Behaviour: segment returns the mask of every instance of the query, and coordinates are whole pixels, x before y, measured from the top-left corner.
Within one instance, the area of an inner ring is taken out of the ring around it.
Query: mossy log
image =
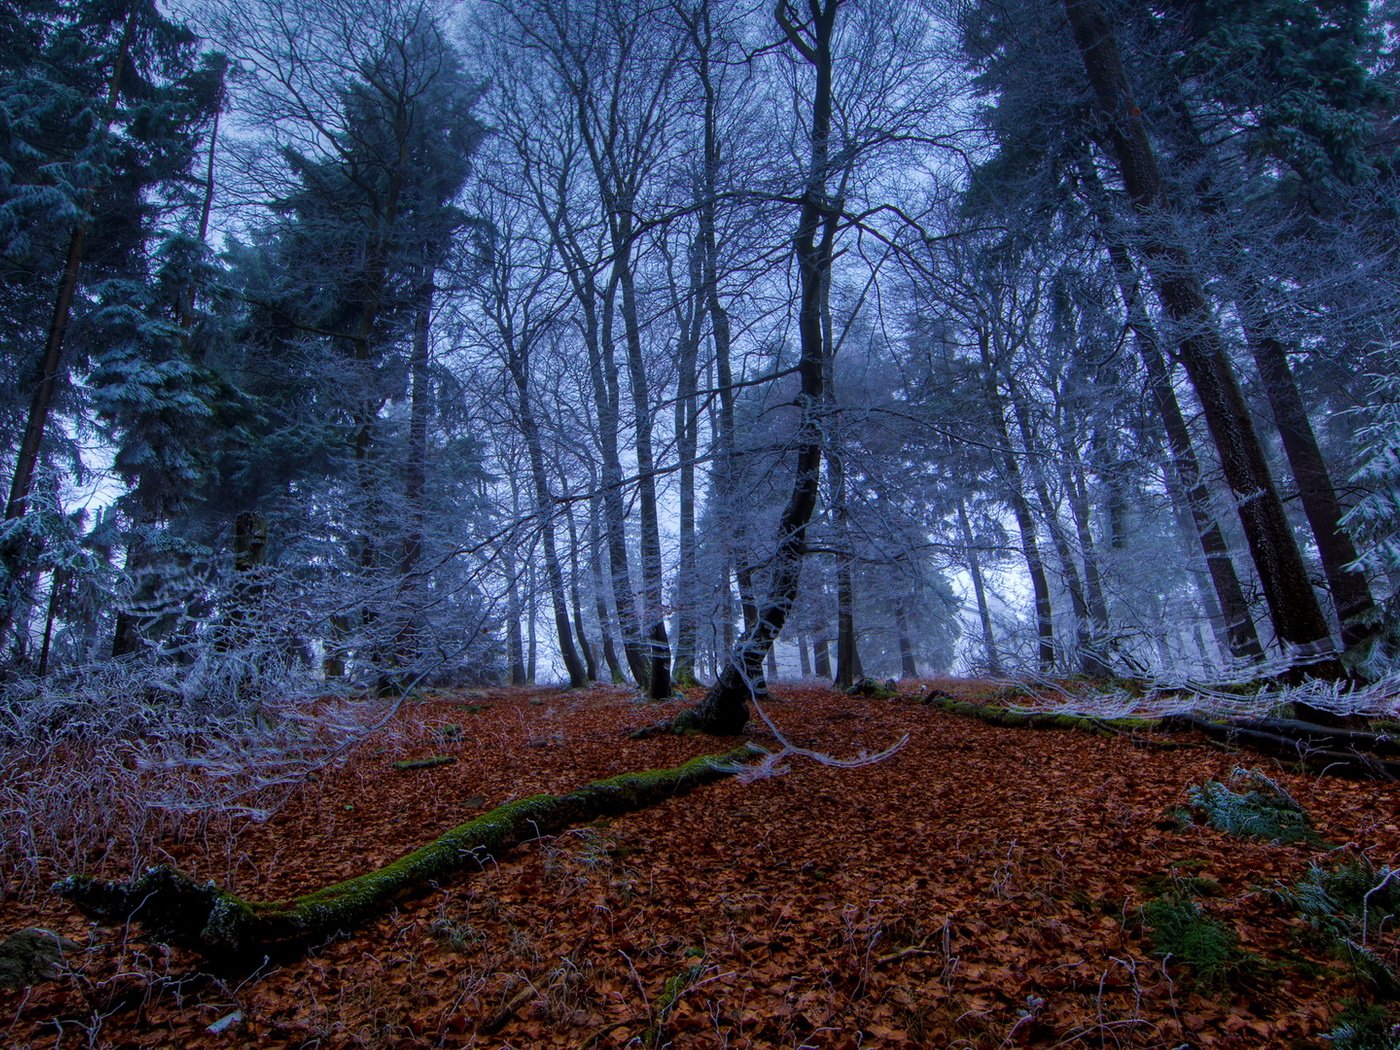
[[[394,761],[393,768],[400,771],[409,771],[439,767],[456,763],[457,759],[452,756],[439,755],[418,759]]]
[[[210,881],[200,883],[163,864],[130,881],[108,881],[73,875],[54,885],[55,892],[74,903],[84,914],[99,921],[119,923],[135,921],[163,940],[194,949],[212,959],[232,960],[294,950],[348,930],[382,912],[391,901],[420,890],[464,867],[476,865],[521,843],[599,817],[636,810],[733,774],[740,766],[763,752],[746,744],[721,755],[702,755],[677,767],[616,776],[590,783],[564,795],[539,794],[510,802],[454,828],[432,842],[379,869],[289,900],[248,901]]]

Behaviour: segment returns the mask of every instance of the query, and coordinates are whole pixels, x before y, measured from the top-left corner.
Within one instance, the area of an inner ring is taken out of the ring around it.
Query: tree
[[[15,40],[6,58],[16,78],[6,93],[8,148],[19,164],[6,164],[7,263],[50,261],[58,271],[41,348],[21,382],[31,392],[14,460],[4,520],[11,523],[26,515],[56,397],[68,374],[65,350],[73,315],[88,308],[82,293],[96,281],[107,280],[105,299],[122,293],[110,282],[140,274],[153,217],[191,165],[199,135],[218,103],[219,60],[199,57],[197,38],[183,25],[166,18],[146,0],[35,12],[45,22],[14,20]],[[16,541],[0,552],[5,576],[0,641],[8,634],[35,551]]]
[[[841,0],[808,0],[808,18],[800,23],[790,2],[779,3],[775,16],[790,46],[811,69],[814,80],[808,137],[810,148],[794,250],[799,276],[798,328],[800,340],[798,403],[801,413],[796,436],[797,457],[792,491],[778,521],[776,547],[770,566],[767,591],[753,624],[749,626],[695,714],[698,726],[708,733],[732,735],[742,730],[748,719],[747,701],[761,675],[764,658],[782,628],[796,598],[809,523],[816,504],[822,451],[819,416],[824,390],[826,351],[823,329],[823,300],[827,292],[835,238],[841,215],[840,203],[829,196],[831,157],[833,42]]]
[[[1241,395],[1212,310],[1188,248],[1173,239],[1170,222],[1171,203],[1143,117],[1130,88],[1113,32],[1097,0],[1065,0],[1065,11],[1099,109],[1102,130],[1141,223],[1141,249],[1163,307],[1181,331],[1180,355],[1205,414],[1240,516],[1279,639],[1292,657],[1311,662],[1331,652],[1330,633],[1314,594],[1257,435]]]

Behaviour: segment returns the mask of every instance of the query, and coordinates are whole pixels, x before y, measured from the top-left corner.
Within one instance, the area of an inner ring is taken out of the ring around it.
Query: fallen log
[[[1356,748],[1338,750],[1337,745],[1327,746],[1322,735],[1290,736],[1255,728],[1253,723],[1236,720],[1226,723],[1213,722],[1193,715],[1174,715],[1163,720],[1165,726],[1197,729],[1214,740],[1240,745],[1293,762],[1308,771],[1364,780],[1400,780],[1400,762],[1387,760]],[[1335,733],[1332,729],[1314,726],[1320,734]]]
[[[1381,756],[1400,756],[1400,738],[1395,735],[1332,727],[1296,719],[1256,719],[1234,718],[1226,720],[1228,725],[1248,730],[1270,733],[1327,749],[1355,749]]]
[[[194,949],[210,959],[232,960],[294,950],[350,930],[382,911],[390,901],[423,889],[461,868],[479,864],[521,843],[595,818],[639,809],[736,773],[742,764],[764,753],[752,744],[722,754],[701,756],[673,768],[621,775],[587,784],[564,795],[539,794],[504,804],[443,834],[437,839],[382,868],[289,900],[249,901],[211,882],[198,882],[166,865],[154,867],[132,881],[107,881],[76,875],[58,882],[53,889],[91,919],[114,923],[136,922],[162,940]]]

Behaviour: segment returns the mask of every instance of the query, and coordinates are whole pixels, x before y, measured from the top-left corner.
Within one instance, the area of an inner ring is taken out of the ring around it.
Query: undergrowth
[[[1280,898],[1298,910],[1312,926],[1327,937],[1335,951],[1381,994],[1394,998],[1400,994],[1400,869],[1384,866],[1378,868],[1362,855],[1344,859],[1330,868],[1311,862],[1306,874],[1292,887],[1281,891]]]
[[[1377,1005],[1352,1002],[1335,1020],[1333,1026],[1325,1037],[1330,1043],[1334,1050],[1400,1050],[1400,1015]]]
[[[1150,901],[1142,907],[1142,916],[1156,956],[1166,959],[1174,959],[1189,967],[1197,984],[1207,991],[1220,991],[1227,987],[1231,981],[1251,971],[1257,964],[1257,958],[1239,947],[1238,939],[1230,928],[1204,913],[1197,902],[1186,894],[1174,893],[1168,896]]]
[[[1203,814],[1208,825],[1229,834],[1285,844],[1299,843],[1316,845],[1322,842],[1305,810],[1283,787],[1260,771],[1235,768],[1229,779],[1229,785],[1247,789],[1239,793],[1220,781],[1208,780],[1188,792],[1192,806]]]

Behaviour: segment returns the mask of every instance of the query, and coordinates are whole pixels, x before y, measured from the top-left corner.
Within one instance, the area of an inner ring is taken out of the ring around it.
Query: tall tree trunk
[[[988,411],[1003,449],[1001,457],[1008,498],[1020,533],[1022,549],[1032,584],[1038,646],[1038,664],[1041,671],[1053,670],[1055,662],[1053,611],[1048,580],[1039,546],[1033,514],[1025,494],[1025,483],[1015,451],[1012,445],[991,360],[989,337],[984,330],[979,330],[978,335],[983,364]]]
[[[797,458],[793,489],[779,519],[768,587],[756,623],[747,630],[694,716],[699,728],[715,734],[737,734],[749,720],[748,699],[760,675],[764,657],[784,625],[796,599],[806,547],[806,532],[817,500],[822,451],[820,417],[824,393],[824,350],[822,306],[842,206],[827,196],[832,105],[832,39],[840,0],[810,0],[812,15],[810,44],[788,20],[784,3],[774,12],[790,43],[813,68],[815,79],[810,130],[810,158],[794,250],[799,270],[800,302],[798,311],[800,392],[798,396],[801,418],[796,438]]]
[[[826,451],[826,462],[832,498],[832,521],[836,538],[837,619],[838,623],[837,636],[835,685],[840,688],[850,688],[860,676],[855,614],[854,584],[844,466],[844,462],[839,450],[829,445]],[[828,425],[829,437],[833,444],[840,441],[839,434],[833,436],[829,432],[834,428]]]
[[[584,662],[587,679],[591,682],[599,680],[599,669],[596,658],[587,636],[581,596],[578,529],[574,518],[572,501],[566,489],[565,498],[569,501],[565,513],[569,542],[569,594],[577,645]]]
[[[589,561],[595,599],[595,611],[598,616],[603,656],[613,683],[618,685],[626,679],[614,645],[611,627],[611,618],[606,601],[606,586],[602,564],[604,553],[599,526],[601,498],[595,493],[589,497]]]
[[[58,605],[62,591],[66,584],[66,574],[60,566],[52,571],[50,582],[50,591],[46,609],[45,622],[38,665],[36,671],[38,677],[42,678],[47,676],[49,668],[52,641],[57,615]]]
[[[76,293],[91,220],[85,213],[71,232],[45,342],[18,450],[5,512],[7,523],[26,514],[55,393],[63,370],[62,353]],[[0,551],[0,566],[3,570],[3,590],[0,594],[0,647],[8,636],[22,589],[21,581],[27,577],[26,564],[35,554],[23,540],[7,543]],[[134,41],[140,5],[131,4],[107,84],[105,113],[96,134],[101,143],[110,133],[120,95],[120,86]],[[84,194],[80,210],[87,214],[94,207],[95,193],[90,187]]]
[[[626,514],[619,449],[620,409],[620,383],[613,348],[613,319],[617,290],[616,270],[604,292],[598,329],[586,324],[585,330],[590,359],[590,376],[599,424],[603,505],[611,590],[623,637],[624,655],[633,678],[639,687],[646,688],[649,681],[648,647],[643,644],[641,624],[631,578],[626,523]]]
[[[1089,629],[1090,615],[1081,580],[1070,545],[1065,535],[1036,454],[1037,444],[1027,408],[1015,387],[1008,378],[1009,398],[1027,456],[1032,487],[1061,567],[1061,573],[1070,600],[1075,629],[1079,669],[1082,674],[1098,677],[1111,677],[1111,670],[1096,651]]]
[[[985,584],[974,538],[964,500],[958,499],[958,510],[960,526],[968,568],[972,583],[981,627],[984,649],[986,655],[988,674],[999,676],[1003,674],[1000,656],[995,639],[992,619],[987,598]]]
[[[1107,127],[1107,136],[1131,202],[1142,220],[1142,248],[1162,306],[1183,333],[1180,346],[1182,360],[1203,409],[1236,504],[1279,639],[1289,656],[1306,662],[1327,658],[1333,651],[1330,635],[1230,364],[1220,332],[1192,257],[1174,236],[1168,197],[1142,115],[1127,81],[1117,43],[1098,0],[1063,0],[1065,12]],[[1333,660],[1316,668],[1333,675],[1339,670]]]
[[[803,679],[808,679],[812,677],[812,667],[809,652],[809,639],[805,632],[799,635],[797,645],[799,657],[800,674]]]
[[[419,575],[424,539],[428,425],[431,409],[430,369],[431,323],[434,298],[434,271],[425,251],[424,268],[418,293],[413,336],[409,365],[409,420],[408,445],[404,471],[404,491],[407,526],[400,557],[397,615],[399,619],[393,664],[400,669],[411,666],[416,658],[422,624],[424,584]]]
[[[1214,260],[1235,305],[1249,349],[1258,370],[1309,527],[1312,531],[1339,623],[1344,650],[1362,645],[1374,634],[1375,605],[1364,574],[1350,569],[1357,556],[1351,537],[1342,526],[1343,511],[1288,360],[1289,348],[1281,335],[1267,289],[1254,271],[1254,255],[1238,234],[1229,231]],[[1168,111],[1179,131],[1183,159],[1198,171],[1197,194],[1200,209],[1207,218],[1217,221],[1229,214],[1229,205],[1206,166],[1210,151],[1181,95],[1173,94]]]
[[[526,442],[533,480],[535,513],[542,543],[560,654],[568,674],[571,688],[580,688],[588,684],[588,675],[574,644],[562,572],[556,545],[554,520],[556,512],[556,503],[550,490],[538,425],[529,391],[528,372],[528,350],[508,333],[507,364],[516,388],[521,430]]]
[[[1113,269],[1134,342],[1147,374],[1148,385],[1161,420],[1171,456],[1173,470],[1183,492],[1224,622],[1228,650],[1234,658],[1251,661],[1262,659],[1263,653],[1226,541],[1210,505],[1210,497],[1185,417],[1181,411],[1155,328],[1144,305],[1137,272],[1127,248],[1117,233],[1107,207],[1106,196],[1090,157],[1081,158],[1080,168],[1100,232]]]
[[[917,678],[918,674],[909,627],[909,621],[907,604],[908,599],[903,596],[895,600],[894,612],[898,637],[898,644],[901,661],[901,677],[905,679]]]
[[[652,434],[652,411],[645,365],[634,278],[631,268],[630,249],[632,241],[631,210],[622,214],[620,235],[614,242],[616,264],[619,269],[622,313],[635,429],[635,451],[638,467],[638,504],[641,532],[642,578],[641,626],[647,631],[648,651],[648,696],[656,701],[671,697],[670,654],[663,608],[663,573]]]
[[[526,594],[526,683],[532,685],[537,684],[538,650],[537,607],[538,594],[536,576],[536,570],[533,549],[527,554],[525,578],[527,583]]]
[[[1065,457],[1059,457],[1057,463],[1060,479],[1075,527],[1075,535],[1084,572],[1085,597],[1091,626],[1091,633],[1096,652],[1106,643],[1109,631],[1109,615],[1102,582],[1102,575],[1090,515],[1088,489],[1083,464],[1076,458],[1072,461]]]
[[[1374,633],[1375,605],[1364,573],[1350,568],[1358,557],[1353,541],[1341,523],[1344,513],[1288,360],[1288,352],[1263,299],[1264,289],[1254,282],[1236,302],[1245,330],[1246,341],[1257,367],[1281,440],[1283,449],[1297,484],[1300,501],[1314,537],[1339,621],[1343,648],[1350,650],[1365,643]]]
[[[507,583],[507,655],[509,662],[510,685],[523,687],[528,681],[524,648],[523,623],[525,613],[522,595],[522,578],[523,570],[515,555],[517,544],[513,535],[502,546],[500,556]],[[521,508],[516,472],[510,470],[508,474],[511,491],[511,521],[521,522]]]
[[[678,384],[674,413],[677,452],[679,459],[679,546],[675,601],[676,644],[673,677],[678,685],[692,685],[696,681],[694,664],[698,633],[696,598],[699,588],[696,560],[696,459],[698,448],[698,353],[704,312],[703,247],[698,238],[688,252],[688,291],[684,299],[685,307],[677,306],[678,336],[677,358]]]

